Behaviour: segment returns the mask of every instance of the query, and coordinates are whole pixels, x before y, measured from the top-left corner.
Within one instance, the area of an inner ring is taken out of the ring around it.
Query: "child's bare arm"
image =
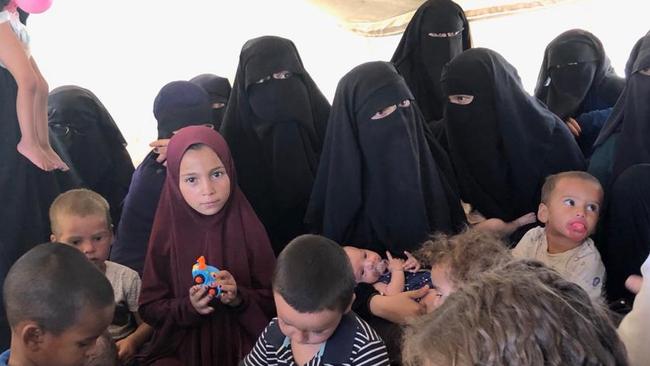
[[[388,260],[388,264],[391,275],[391,279],[389,283],[388,283],[384,292],[384,295],[394,295],[403,292],[405,283],[404,266],[404,260],[397,258],[393,258],[389,252],[386,253]]]
[[[121,362],[125,364],[130,361],[144,343],[149,340],[153,332],[153,328],[144,322],[143,321],[138,313],[133,313],[137,324],[138,324],[136,330],[127,337],[116,342],[118,353],[118,357]]]
[[[35,122],[34,117],[34,105],[38,83],[38,79],[23,47],[11,28],[9,22],[0,23],[0,60],[11,74],[14,78],[18,87],[17,100],[17,113],[22,132],[22,126],[32,126]],[[24,138],[35,140],[35,136],[27,134]]]

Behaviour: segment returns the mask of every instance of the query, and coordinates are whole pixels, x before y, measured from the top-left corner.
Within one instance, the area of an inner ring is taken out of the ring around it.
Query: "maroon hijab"
[[[215,130],[201,126],[192,126],[181,129],[168,144],[167,175],[156,213],[144,268],[139,311],[144,321],[155,328],[153,340],[143,356],[146,364],[153,361],[157,365],[173,364],[194,365],[235,365],[250,351],[256,340],[274,314],[271,281],[275,260],[266,231],[237,184],[236,172],[227,143]],[[184,201],[179,188],[179,174],[181,159],[190,146],[198,143],[209,146],[220,158],[230,179],[230,197],[224,207],[216,215],[204,216],[193,209]],[[206,263],[230,272],[236,280],[243,303],[235,308],[223,305],[217,299],[214,313],[207,315],[199,315],[190,303],[188,292],[193,283],[191,269],[197,258],[205,255]]]

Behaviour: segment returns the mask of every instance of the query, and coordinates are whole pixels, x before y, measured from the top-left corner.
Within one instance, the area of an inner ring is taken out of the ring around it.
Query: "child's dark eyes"
[[[187,183],[194,183],[196,182],[196,178],[194,177],[188,177],[183,180]]]
[[[575,206],[575,201],[572,199],[566,199],[562,202],[567,206]]]
[[[587,210],[593,212],[598,212],[599,210],[599,206],[596,204],[588,204],[587,206]]]
[[[212,176],[216,178],[218,178],[224,175],[225,173],[222,171],[216,171],[212,173]]]

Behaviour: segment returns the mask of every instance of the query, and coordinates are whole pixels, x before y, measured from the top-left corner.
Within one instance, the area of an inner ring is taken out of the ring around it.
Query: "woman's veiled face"
[[[198,145],[198,147],[190,147],[183,156],[180,163],[179,176],[179,188],[182,196],[189,206],[201,214],[208,216],[216,214],[222,209],[228,200],[230,195],[230,179],[223,163],[217,154],[210,147],[203,145]]]

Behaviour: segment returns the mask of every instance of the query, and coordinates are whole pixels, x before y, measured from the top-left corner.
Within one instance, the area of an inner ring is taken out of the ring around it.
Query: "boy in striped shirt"
[[[261,335],[253,349],[245,358],[243,364],[247,366],[270,365],[304,365],[308,366],[325,365],[361,365],[366,366],[389,365],[389,358],[383,341],[367,323],[350,311],[354,296],[355,278],[349,261],[344,251],[338,244],[324,237],[315,235],[301,235],[288,244],[278,257],[273,279],[273,292],[278,316],[273,319]]]

